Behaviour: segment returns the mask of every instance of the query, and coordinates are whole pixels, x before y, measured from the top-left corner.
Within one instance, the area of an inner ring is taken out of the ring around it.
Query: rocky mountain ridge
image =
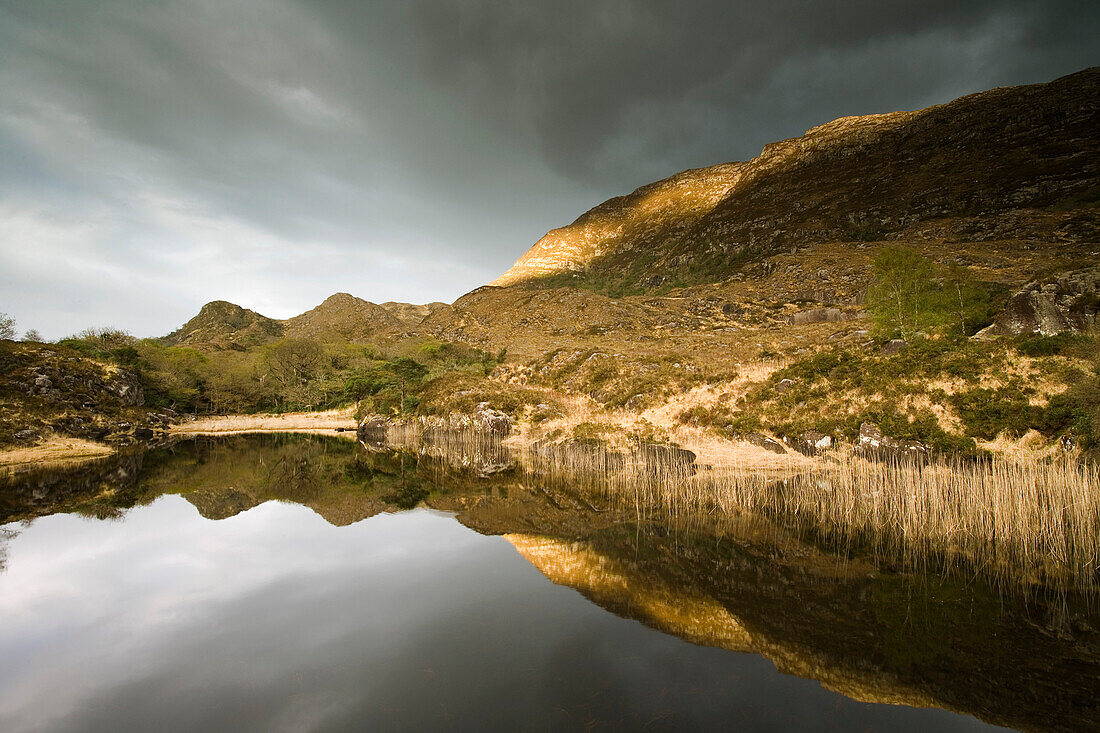
[[[1096,244],[1100,235],[1100,75],[1100,68],[1093,68],[1044,84],[995,89],[918,111],[841,118],[813,128],[803,136],[770,144],[753,160],[687,171],[600,204],[566,227],[549,232],[492,284],[576,285],[613,295],[679,285],[721,281],[739,272],[749,263],[808,244],[863,241],[1005,241],[1024,247],[1054,241]]]

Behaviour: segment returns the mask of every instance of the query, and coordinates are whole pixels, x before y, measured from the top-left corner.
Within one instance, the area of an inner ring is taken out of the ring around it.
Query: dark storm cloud
[[[810,126],[843,115],[917,107],[998,85],[1042,81],[1092,64],[1100,57],[1100,16],[1094,3],[975,0],[968,3],[865,0],[811,3],[786,0],[755,2],[588,2],[577,0],[540,5],[489,0],[444,4],[421,0],[413,11],[425,51],[423,70],[444,85],[454,85],[492,113],[533,132],[548,162],[576,176],[609,184],[626,176],[752,156],[767,142],[800,133]]]
[[[683,168],[751,157],[764,145],[838,116],[919,107],[996,85],[1042,81],[1089,66],[1100,56],[1098,14],[1091,3],[994,1],[964,3],[628,2],[338,2],[330,0],[105,0],[94,2],[0,0],[0,310],[53,336],[107,321],[144,333],[165,333],[207,300],[223,297],[280,317],[304,310],[338,289],[371,299],[448,300],[502,272],[539,235],[599,201]]]

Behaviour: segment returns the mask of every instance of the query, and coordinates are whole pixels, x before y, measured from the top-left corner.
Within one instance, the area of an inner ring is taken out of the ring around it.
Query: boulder
[[[21,443],[34,443],[39,439],[40,435],[35,429],[27,428],[16,432],[13,437],[16,442]]]
[[[869,458],[880,460],[925,462],[931,457],[931,449],[919,441],[901,440],[885,435],[877,425],[865,421],[860,427],[858,453]]]
[[[788,378],[784,378],[777,383],[775,387],[775,392],[782,393],[787,391],[794,385],[794,381]]]
[[[103,384],[103,389],[116,398],[122,406],[138,406],[144,403],[143,389],[139,379],[136,374],[125,370],[119,370]]]
[[[369,445],[378,446],[385,443],[389,421],[385,417],[378,415],[370,415],[364,417],[360,422],[357,428],[357,436],[360,441]]]
[[[643,444],[637,449],[636,453],[648,469],[657,473],[668,473],[694,475],[697,469],[695,463],[697,455],[689,450],[673,446],[654,444]]]
[[[481,430],[502,437],[509,435],[512,429],[512,418],[504,412],[489,407],[489,403],[479,403],[473,417],[475,426]]]
[[[840,322],[843,318],[843,312],[838,308],[816,308],[795,313],[790,316],[789,321],[791,325],[802,325],[811,323],[826,322]]]
[[[1030,283],[1010,298],[1002,312],[996,316],[993,324],[979,333],[977,337],[998,336],[1010,336],[1028,334],[1053,335],[1064,332],[1083,332],[1096,324],[1100,307],[1100,266],[1064,273],[1054,278]]]
[[[833,446],[833,441],[831,436],[815,431],[806,431],[797,436],[783,436],[783,442],[795,450],[804,455],[811,456],[820,455]]]
[[[781,454],[788,453],[782,443],[760,432],[753,432],[744,436],[745,441],[774,453]]]
[[[903,339],[891,339],[884,344],[880,352],[885,355],[889,355],[897,353],[909,345],[907,341]]]

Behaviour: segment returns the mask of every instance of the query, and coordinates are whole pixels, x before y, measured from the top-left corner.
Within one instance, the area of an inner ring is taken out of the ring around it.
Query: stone
[[[777,383],[775,387],[775,392],[782,393],[787,391],[794,386],[794,381],[788,378],[784,378]]]
[[[787,450],[780,442],[760,432],[752,432],[743,437],[748,442],[771,452],[779,454],[786,454]]]
[[[820,455],[832,447],[833,443],[832,437],[816,431],[806,431],[797,436],[783,436],[783,442],[795,450],[804,455],[811,456]]]
[[[827,322],[838,322],[842,320],[843,314],[841,310],[837,308],[817,308],[798,312],[791,315],[789,321],[791,325],[802,325],[810,323]]]
[[[28,428],[16,432],[13,436],[16,442],[25,443],[32,443],[39,439],[39,434],[36,430]]]
[[[1100,306],[1100,266],[1066,273],[1045,282],[1030,283],[1011,297],[991,326],[979,333],[980,337],[1032,334],[1048,336],[1064,332],[1083,332],[1096,325]]]
[[[891,339],[884,344],[880,352],[885,355],[889,355],[897,353],[909,345],[907,341],[903,339]]]
[[[690,476],[695,474],[697,470],[695,463],[697,455],[692,451],[674,446],[655,444],[643,444],[635,451],[648,469],[658,474],[665,474],[669,473]]]
[[[512,429],[512,418],[504,412],[489,407],[489,403],[479,403],[473,417],[475,425],[481,430],[502,437],[509,435]]]
[[[925,445],[918,441],[902,440],[885,435],[877,425],[865,421],[860,427],[858,453],[866,457],[881,460],[926,462],[930,457],[932,451]]]
[[[370,415],[363,418],[360,422],[357,428],[357,438],[362,442],[372,446],[379,447],[385,443],[387,435],[388,419],[379,415]]]

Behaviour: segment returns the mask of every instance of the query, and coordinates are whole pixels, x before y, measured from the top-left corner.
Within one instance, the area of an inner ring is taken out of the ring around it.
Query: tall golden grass
[[[676,461],[676,454],[637,450],[627,454],[595,442],[531,446],[515,454],[520,468],[531,481],[549,480],[578,490],[602,495],[610,502],[646,518],[720,518],[747,514],[764,516],[783,527],[807,533],[838,550],[874,555],[916,567],[947,570],[963,568],[1002,584],[1096,594],[1100,592],[1100,468],[1065,457],[1049,461],[968,461],[944,458],[928,464],[900,461],[873,461],[849,452],[837,452],[811,464],[793,464],[786,477],[748,462],[711,468]],[[416,423],[389,427],[387,441],[466,466],[501,460],[500,440],[470,427],[427,432],[427,425]]]
[[[695,471],[694,467],[641,460],[636,454],[611,471],[612,461],[595,446],[578,451],[528,455],[523,462],[530,471],[606,491],[608,496],[642,513],[658,510],[676,516],[754,514],[767,516],[785,526],[810,533],[838,548],[884,556],[916,567],[968,567],[994,581],[1093,593],[1100,591],[1100,469],[1068,458],[1043,463],[1035,462],[941,460],[924,466],[913,462],[873,461],[844,452],[781,479],[755,468],[752,464]]]

